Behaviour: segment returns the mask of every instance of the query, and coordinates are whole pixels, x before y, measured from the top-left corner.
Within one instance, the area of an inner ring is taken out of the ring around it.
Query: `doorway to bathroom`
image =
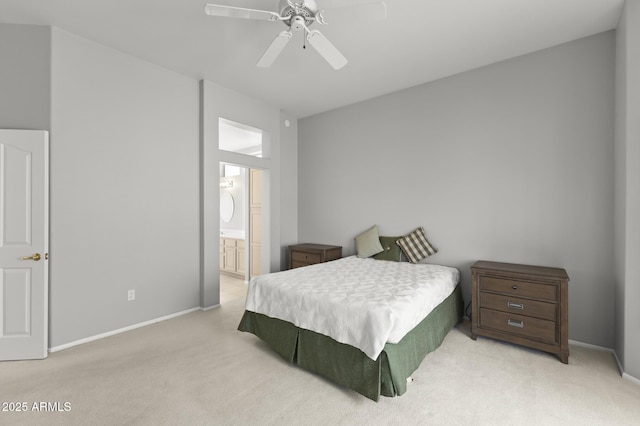
[[[220,238],[219,247],[220,303],[239,298],[245,298],[248,280],[262,272],[264,239],[268,238],[263,231],[263,205],[266,198],[263,189],[265,182],[264,176],[269,172],[256,166],[256,157],[262,158],[265,151],[265,135],[262,130],[219,117],[219,149],[221,153],[221,160],[219,164],[220,188]],[[226,153],[235,153],[225,162]]]
[[[245,296],[247,283],[252,277],[261,274],[262,255],[262,170],[224,163],[220,162],[220,241],[219,254],[220,276],[220,298],[221,303]]]

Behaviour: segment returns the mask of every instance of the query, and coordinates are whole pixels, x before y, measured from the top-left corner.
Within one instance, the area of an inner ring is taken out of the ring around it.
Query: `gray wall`
[[[50,130],[50,88],[51,31],[49,27],[26,25],[0,24],[0,128],[46,130]]]
[[[625,4],[617,34],[616,141],[616,185],[615,189],[616,227],[615,253],[616,257],[616,342],[615,349],[625,373],[640,380],[640,340],[638,333],[638,324],[640,324],[640,312],[637,308],[637,302],[640,298],[640,264],[638,260],[640,256],[640,170],[638,162],[640,158],[640,2],[632,1]]]
[[[51,194],[50,343],[53,347],[200,306],[199,304],[198,82],[60,30],[53,28],[52,69]],[[136,289],[136,301],[127,302],[128,289]]]
[[[298,234],[298,120],[290,115],[283,113],[280,120],[281,148],[281,197],[282,207],[280,211],[280,218],[279,222],[282,226],[280,232],[280,248],[281,252],[280,261],[280,269],[284,269],[288,268],[288,245],[297,244]],[[286,126],[286,121],[289,121],[289,127]]]
[[[219,219],[218,198],[201,195],[203,140],[217,149],[210,161],[213,186],[218,189],[218,162],[235,160],[219,155],[208,119],[203,120],[204,136],[200,136],[200,118],[211,112],[229,118],[269,131],[269,158],[256,160],[270,169],[267,179],[270,208],[264,215],[271,243],[264,248],[269,260],[263,263],[266,271],[281,269],[281,246],[297,241],[297,120],[278,109],[211,83],[200,94],[199,82],[60,30],[47,27],[0,24],[0,127],[51,130],[50,195],[50,347],[55,348],[193,308],[214,306],[219,303],[218,258],[218,235],[213,235],[212,261],[201,260],[201,212],[216,224]],[[213,267],[215,280],[202,284],[200,268]],[[136,301],[127,302],[127,290],[136,290]],[[290,119],[292,126],[284,127],[284,119]]]
[[[469,266],[478,259],[565,267],[570,277],[569,314],[571,339],[610,348],[614,345],[613,224],[614,152],[614,32],[607,32],[305,119],[299,121],[299,241],[344,245],[344,254],[354,254],[354,235],[377,223],[382,235],[401,235],[423,225],[431,242],[441,251],[428,261],[453,266],[461,269],[465,299],[469,300]]]

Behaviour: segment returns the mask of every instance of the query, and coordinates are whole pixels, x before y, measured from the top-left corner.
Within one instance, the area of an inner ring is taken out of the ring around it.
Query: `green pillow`
[[[383,260],[399,262],[401,261],[401,251],[400,247],[395,242],[402,236],[392,237],[384,236],[380,236],[379,238],[383,251],[373,256],[374,259],[379,260]]]
[[[380,243],[378,231],[375,224],[374,226],[363,232],[355,237],[357,256],[361,258],[365,258],[370,257],[374,255],[383,251],[383,247]]]

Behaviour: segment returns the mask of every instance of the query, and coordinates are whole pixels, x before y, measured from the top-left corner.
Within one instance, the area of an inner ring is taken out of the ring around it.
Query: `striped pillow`
[[[411,263],[416,263],[438,252],[438,250],[433,247],[426,238],[425,232],[423,227],[419,227],[407,235],[397,240],[396,244],[400,247]]]

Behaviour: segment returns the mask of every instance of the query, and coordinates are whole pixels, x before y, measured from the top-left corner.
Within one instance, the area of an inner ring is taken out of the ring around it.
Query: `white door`
[[[41,359],[47,357],[48,335],[48,133],[44,131],[20,130],[0,130],[0,360]]]

